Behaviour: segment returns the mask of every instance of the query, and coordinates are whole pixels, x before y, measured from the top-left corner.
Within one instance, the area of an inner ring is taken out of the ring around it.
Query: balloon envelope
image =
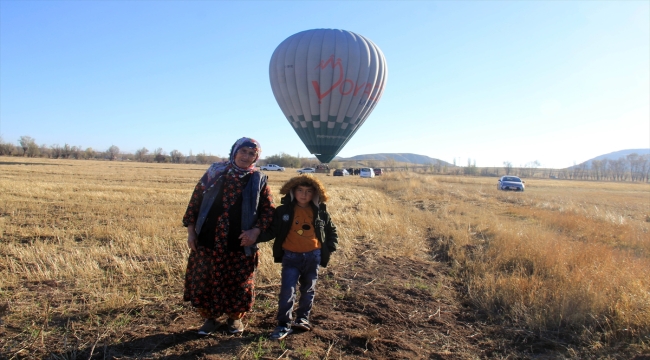
[[[349,31],[332,29],[315,29],[300,32],[289,37],[276,48],[271,59],[269,69],[272,91],[283,113],[309,151],[324,163],[328,163],[335,157],[368,117],[381,97],[387,78],[387,67],[383,53],[374,43],[360,35]]]

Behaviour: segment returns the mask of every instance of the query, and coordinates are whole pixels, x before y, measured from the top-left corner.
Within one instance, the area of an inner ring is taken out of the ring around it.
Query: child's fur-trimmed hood
[[[292,178],[286,183],[282,187],[280,190],[280,195],[290,195],[291,200],[292,202],[294,198],[293,189],[300,185],[313,187],[316,191],[312,200],[317,207],[321,203],[325,203],[328,199],[328,197],[324,186],[314,175],[308,174],[301,174],[303,175],[296,176]]]

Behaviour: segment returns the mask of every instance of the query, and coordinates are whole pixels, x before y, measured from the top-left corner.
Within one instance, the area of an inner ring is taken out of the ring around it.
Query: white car
[[[285,168],[275,164],[266,164],[268,165],[261,166],[260,169],[264,171],[285,171]]]
[[[308,167],[306,168],[298,169],[297,172],[301,174],[306,173],[314,173],[316,172],[314,168],[310,168]]]
[[[500,178],[498,181],[497,189],[506,191],[509,190],[520,191],[524,191],[525,187],[524,183],[519,177],[507,175]]]
[[[375,174],[372,168],[361,168],[359,174],[361,178],[374,178],[375,176]]]

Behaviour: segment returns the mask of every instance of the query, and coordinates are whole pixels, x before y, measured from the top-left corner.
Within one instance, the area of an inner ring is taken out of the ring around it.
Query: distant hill
[[[586,163],[587,168],[591,168],[592,161],[596,160],[598,161],[607,159],[608,160],[617,160],[620,158],[625,158],[629,155],[635,153],[639,155],[646,155],[650,156],[650,147],[645,149],[632,149],[622,150],[602,155],[595,157],[584,162],[573,166],[569,167],[569,169],[579,166],[581,166]]]
[[[336,158],[340,161],[392,161],[406,163],[425,165],[436,164],[440,163],[441,165],[454,166],[450,163],[423,155],[408,153],[381,153],[377,154],[371,154],[359,155],[348,158]]]

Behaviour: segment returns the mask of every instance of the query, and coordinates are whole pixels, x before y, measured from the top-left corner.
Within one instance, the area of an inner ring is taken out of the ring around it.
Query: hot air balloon
[[[309,151],[323,163],[329,163],[341,150],[365,121],[380,99],[384,89],[387,77],[387,67],[383,53],[375,44],[363,36],[349,31],[333,29],[313,29],[297,33],[284,40],[275,50],[271,58],[269,69],[272,91],[283,113]]]

